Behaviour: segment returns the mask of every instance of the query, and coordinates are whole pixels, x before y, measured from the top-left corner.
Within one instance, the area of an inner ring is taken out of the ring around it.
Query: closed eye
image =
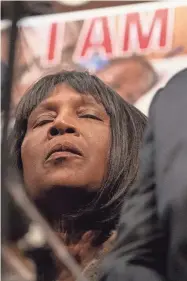
[[[38,121],[34,124],[34,128],[42,126],[48,123],[54,121],[51,119],[48,119],[44,120]]]
[[[80,118],[88,118],[97,120],[102,121],[102,119],[95,115],[89,114],[83,114],[85,115],[81,115]]]

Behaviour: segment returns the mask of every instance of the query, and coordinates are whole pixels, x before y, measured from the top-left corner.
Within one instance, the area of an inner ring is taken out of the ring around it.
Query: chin
[[[89,172],[85,171],[84,170],[84,169],[80,167],[74,167],[74,170],[72,166],[70,167],[54,167],[54,169],[51,169],[45,172],[46,173],[42,175],[43,180],[45,181],[46,185],[52,185],[50,186],[57,185],[71,185],[71,184],[75,185],[79,185],[79,183],[84,182],[85,182],[85,176],[83,176]]]
[[[50,178],[48,182],[49,182],[51,186],[55,186],[70,187],[78,187],[85,186],[86,184],[86,179],[84,177],[80,177],[75,175],[69,174],[70,175],[66,174],[66,175],[61,174],[60,177],[55,177]]]

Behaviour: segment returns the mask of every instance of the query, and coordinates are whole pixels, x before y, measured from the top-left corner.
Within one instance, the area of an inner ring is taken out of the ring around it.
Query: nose
[[[73,134],[78,136],[79,134],[78,130],[74,125],[69,122],[65,122],[64,120],[56,120],[49,129],[48,132],[48,139],[52,139],[54,137],[66,134]]]

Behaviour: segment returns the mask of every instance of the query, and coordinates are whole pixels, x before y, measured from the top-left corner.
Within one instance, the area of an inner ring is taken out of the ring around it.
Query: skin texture
[[[80,94],[65,84],[59,84],[47,98],[39,104],[35,110],[31,114],[28,121],[27,131],[21,147],[21,154],[23,165],[23,172],[25,184],[30,195],[34,198],[38,196],[44,191],[59,187],[66,187],[95,189],[99,188],[107,171],[107,163],[110,144],[110,122],[109,117],[105,111],[104,107],[100,104],[90,95],[84,95]],[[76,155],[71,153],[65,152],[61,155],[57,155],[46,162],[46,157],[53,148],[60,145],[75,146],[81,153],[81,155]],[[55,133],[58,129],[59,133],[57,136]]]

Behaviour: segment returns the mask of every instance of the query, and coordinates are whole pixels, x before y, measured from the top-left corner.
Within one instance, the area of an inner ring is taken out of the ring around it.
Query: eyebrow
[[[38,105],[31,113],[28,119],[33,118],[32,115],[34,114],[38,114],[36,115],[43,113],[47,111],[53,111],[58,103],[54,101],[49,101],[49,98],[45,99],[39,104]],[[80,106],[80,107],[89,106],[102,110],[104,113],[105,111],[105,109],[102,103],[100,102],[99,102],[91,96],[91,97],[84,95],[86,96],[82,96],[83,99],[79,100],[83,103]]]

